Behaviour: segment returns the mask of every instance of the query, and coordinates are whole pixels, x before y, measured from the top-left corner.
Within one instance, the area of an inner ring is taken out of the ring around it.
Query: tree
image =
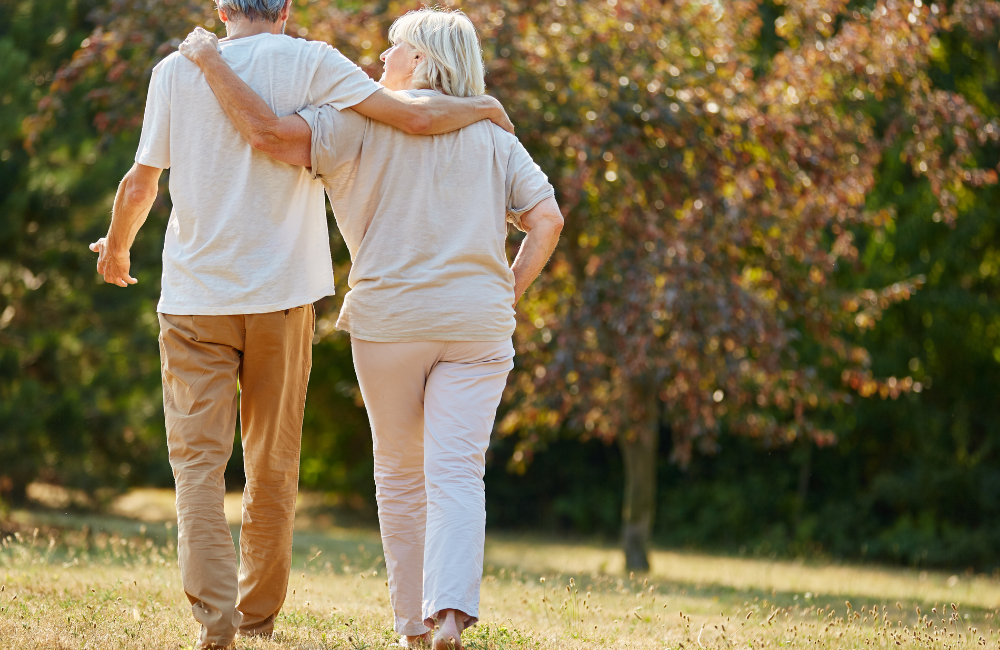
[[[887,306],[909,297],[924,280],[918,276],[882,287],[845,291],[831,281],[831,273],[857,263],[854,228],[883,225],[892,213],[868,208],[865,200],[884,152],[899,143],[915,174],[927,177],[940,205],[939,219],[952,222],[963,186],[996,182],[995,171],[977,169],[971,153],[976,141],[996,140],[997,132],[960,96],[933,90],[925,73],[936,33],[955,19],[938,6],[887,1],[861,11],[836,1],[787,6],[774,22],[781,49],[768,60],[760,60],[763,26],[760,3],[634,3],[618,1],[512,7],[506,21],[520,28],[498,34],[501,50],[520,54],[492,67],[508,105],[545,111],[546,125],[526,137],[556,182],[568,215],[564,241],[548,274],[531,290],[518,343],[522,356],[511,397],[524,407],[511,410],[501,429],[522,436],[520,459],[559,425],[619,441],[626,473],[622,537],[628,566],[647,569],[646,547],[654,513],[657,430],[663,422],[671,428],[675,461],[685,463],[695,447],[711,451],[721,427],[778,445],[802,438],[821,445],[834,441],[821,419],[828,408],[849,403],[855,395],[891,397],[922,387],[910,377],[874,378],[868,351],[857,343]]]

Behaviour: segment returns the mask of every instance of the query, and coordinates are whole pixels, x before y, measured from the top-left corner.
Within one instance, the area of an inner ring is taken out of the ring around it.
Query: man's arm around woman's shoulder
[[[215,35],[199,27],[190,34],[180,46],[180,53],[199,66],[227,115],[250,145],[282,162],[309,167],[311,159],[311,131],[309,125],[298,115],[279,117],[223,60],[218,50],[218,40]],[[382,88],[351,108],[372,119],[386,123],[409,133],[429,135],[453,131],[483,119],[489,119],[508,131],[513,133],[513,127],[499,102],[488,96],[461,98],[444,96],[428,97],[410,97],[405,94]]]

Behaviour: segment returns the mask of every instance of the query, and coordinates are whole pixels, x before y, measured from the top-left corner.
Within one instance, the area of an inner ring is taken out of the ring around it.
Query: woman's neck
[[[402,91],[413,90],[427,89],[426,86],[420,86],[407,79],[400,82],[392,82],[380,81],[384,87],[390,90],[398,92]]]

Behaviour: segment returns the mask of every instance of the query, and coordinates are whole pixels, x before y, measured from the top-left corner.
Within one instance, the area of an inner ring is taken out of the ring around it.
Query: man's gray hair
[[[251,21],[260,20],[273,23],[278,21],[282,10],[285,4],[285,0],[217,0],[216,5],[234,18],[246,18]]]

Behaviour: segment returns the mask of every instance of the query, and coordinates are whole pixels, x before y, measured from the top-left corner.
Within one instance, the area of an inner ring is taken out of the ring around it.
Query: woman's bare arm
[[[311,164],[311,128],[299,115],[279,117],[224,61],[218,51],[218,41],[215,35],[197,27],[180,46],[180,53],[200,67],[225,112],[244,138],[255,148],[289,164],[307,166]],[[483,119],[490,119],[512,133],[514,128],[497,100],[486,96],[470,98],[438,97],[412,97],[383,88],[353,107],[358,113],[411,133],[434,134],[453,131]]]
[[[519,301],[528,287],[539,275],[557,245],[564,220],[561,212],[555,199],[551,197],[542,201],[522,216],[520,221],[527,234],[523,241],[511,267],[515,280],[515,304]]]

